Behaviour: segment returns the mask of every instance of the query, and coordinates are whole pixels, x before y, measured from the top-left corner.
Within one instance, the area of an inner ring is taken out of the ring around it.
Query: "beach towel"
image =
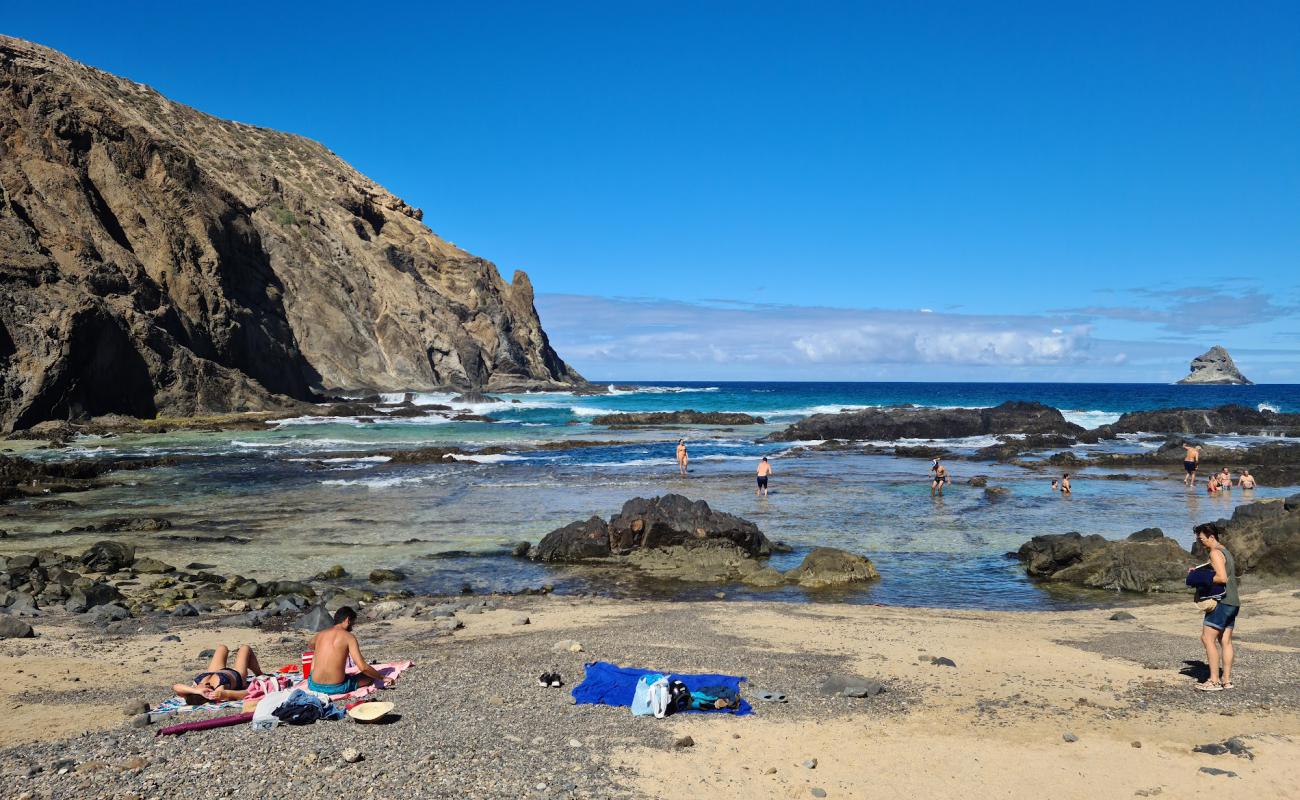
[[[607,662],[593,662],[585,665],[585,676],[583,681],[572,689],[572,694],[577,704],[599,704],[623,707],[631,707],[636,691],[638,682],[643,675],[660,673],[672,680],[679,680],[689,687],[726,687],[739,694],[742,683],[747,681],[746,677],[712,674],[687,674],[635,668],[623,668]],[[752,714],[752,708],[747,701],[741,700],[737,708],[718,711],[704,711],[692,710],[686,713],[733,713],[738,716]]]
[[[210,712],[233,708],[242,707],[244,701],[240,700],[217,702],[210,702],[199,705],[189,705],[180,696],[172,696],[157,704],[149,713],[152,718],[156,718],[197,711],[203,711]]]

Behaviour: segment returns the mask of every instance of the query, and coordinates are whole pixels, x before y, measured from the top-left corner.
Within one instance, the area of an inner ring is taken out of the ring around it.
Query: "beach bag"
[[[1195,601],[1195,606],[1201,611],[1207,614],[1213,612],[1217,607],[1219,600],[1213,597],[1209,597]]]

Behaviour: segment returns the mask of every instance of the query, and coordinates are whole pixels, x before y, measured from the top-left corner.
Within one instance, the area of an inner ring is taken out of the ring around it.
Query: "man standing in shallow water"
[[[771,473],[771,467],[767,457],[763,456],[760,461],[757,468],[757,483],[756,496],[768,497],[768,484]]]
[[[1184,465],[1185,471],[1184,483],[1188,486],[1194,486],[1197,467],[1199,462],[1201,447],[1184,443],[1185,453]]]
[[[942,496],[944,484],[950,482],[945,466],[941,464],[939,459],[936,458],[931,469],[933,474],[932,480],[931,493],[932,497],[937,495]]]

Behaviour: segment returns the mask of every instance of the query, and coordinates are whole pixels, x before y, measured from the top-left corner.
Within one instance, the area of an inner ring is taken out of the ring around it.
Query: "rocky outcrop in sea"
[[[859,440],[891,440],[905,438],[935,439],[1004,434],[1033,434],[1077,436],[1085,432],[1084,427],[1066,421],[1059,410],[1037,402],[1011,401],[992,408],[942,408],[901,406],[826,414],[817,414],[795,423],[769,438],[780,441],[840,439]]]
[[[583,381],[552,349],[534,308],[532,282],[520,271],[507,283],[493,265],[439,238],[422,222],[423,214],[361,174],[319,143],[294,135],[219,119],[171,101],[146,86],[93,69],[38,45],[0,35],[0,375],[0,430],[22,429],[41,421],[119,413],[137,417],[290,408],[335,390],[562,388]]]
[[[835,548],[813,548],[800,565],[783,573],[763,562],[771,553],[790,549],[779,543],[771,543],[756,525],[739,517],[712,509],[703,501],[692,501],[681,495],[671,494],[649,499],[633,498],[607,523],[597,515],[548,533],[534,549],[523,543],[514,552],[540,561],[558,564],[582,564],[636,569],[647,577],[694,582],[739,582],[760,588],[793,584],[811,589],[847,586],[880,578],[869,558]]]
[[[686,425],[740,425],[763,424],[764,418],[742,413],[732,412],[701,412],[693,410],[681,410],[668,412],[642,412],[620,413],[597,416],[592,420],[593,424],[617,428],[623,428]]]
[[[1191,385],[1195,384],[1208,385],[1249,385],[1253,383],[1240,372],[1226,349],[1216,344],[1208,351],[1192,360],[1190,366],[1190,374],[1178,381],[1178,384]]]

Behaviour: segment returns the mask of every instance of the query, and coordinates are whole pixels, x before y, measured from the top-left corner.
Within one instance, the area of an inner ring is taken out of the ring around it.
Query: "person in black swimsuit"
[[[255,676],[262,674],[258,661],[250,646],[242,644],[236,652],[234,668],[227,666],[230,653],[226,645],[217,645],[206,672],[198,673],[191,684],[175,684],[172,689],[190,705],[200,705],[207,702],[218,702],[243,699],[247,693],[249,671]]]

